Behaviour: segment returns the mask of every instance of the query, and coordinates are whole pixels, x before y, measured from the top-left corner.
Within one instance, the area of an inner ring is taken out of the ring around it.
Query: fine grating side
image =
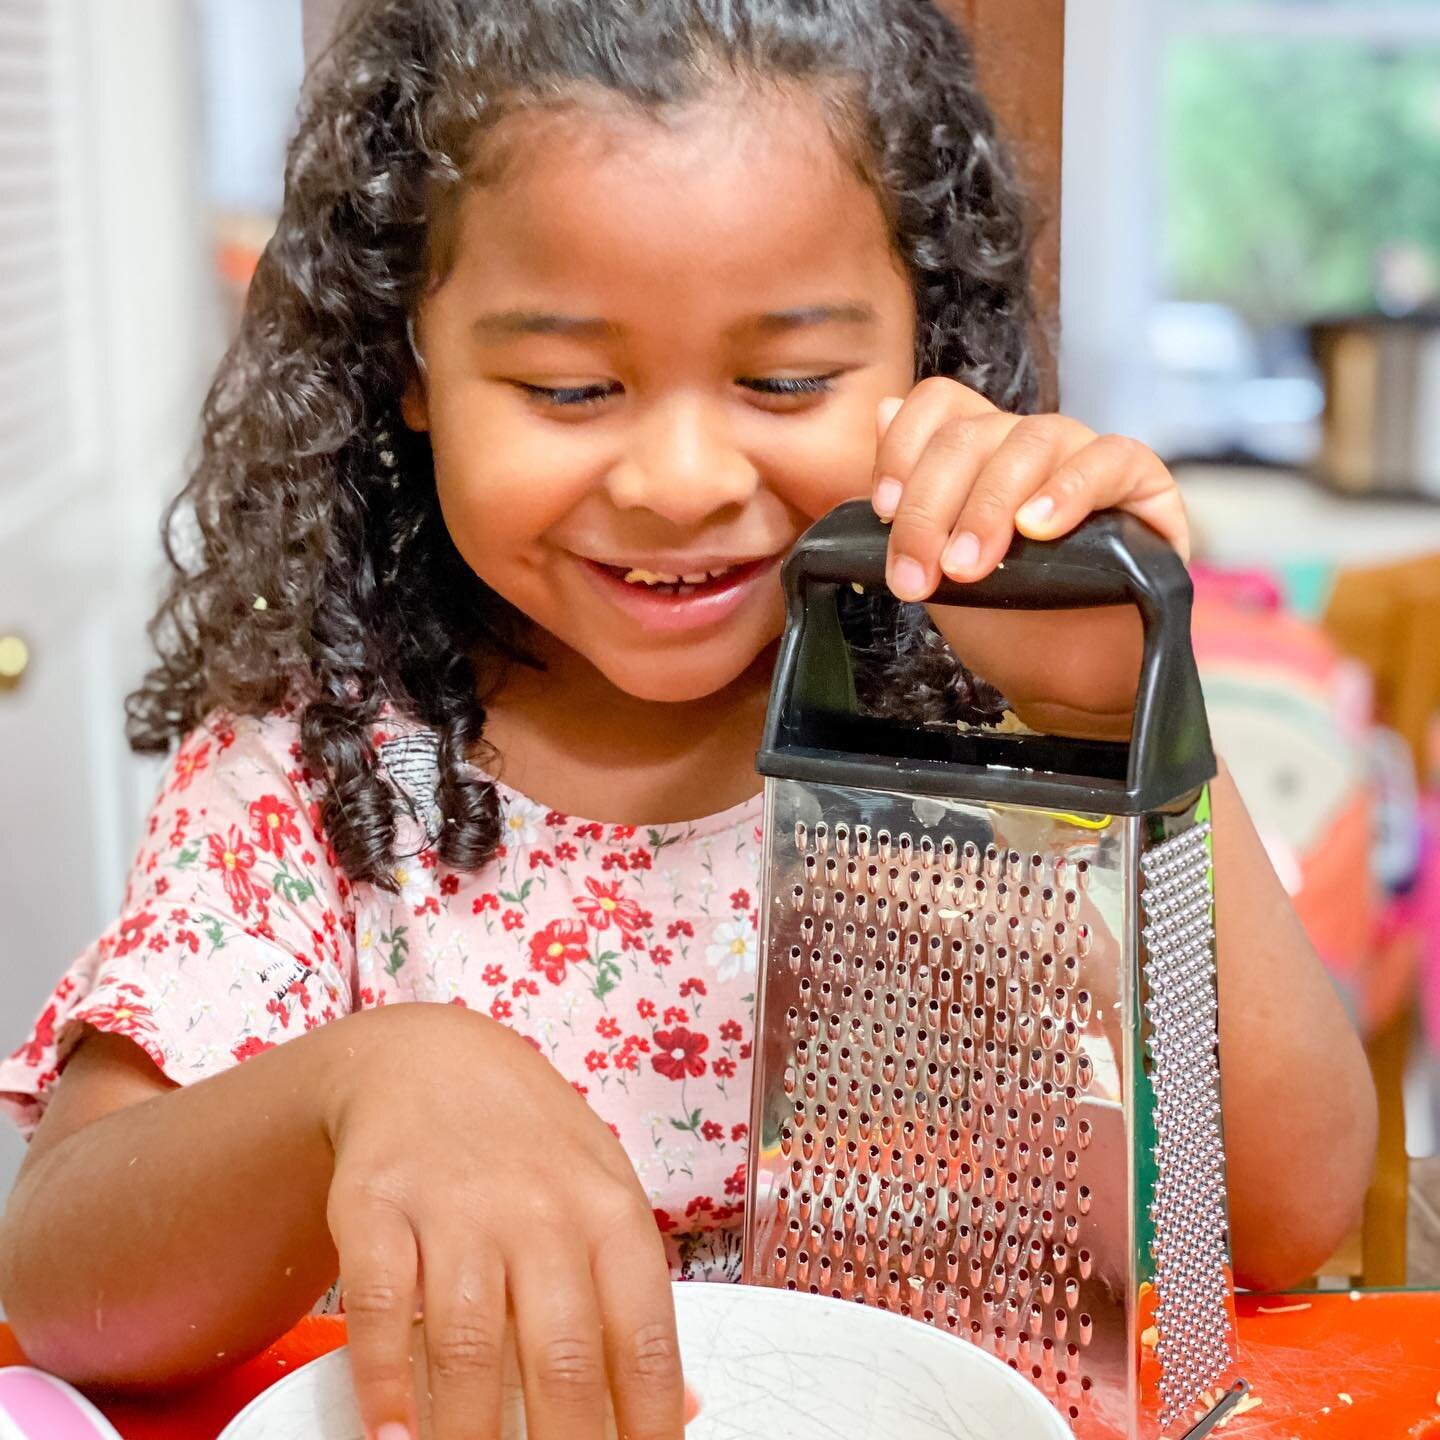
[[[1144,962],[1150,1074],[1155,1110],[1157,1178],[1153,1206],[1157,1355],[1161,1368],[1162,1423],[1168,1425],[1191,1409],[1232,1364],[1228,1307],[1230,1288],[1220,1090],[1208,823],[1201,823],[1149,850],[1141,859]]]

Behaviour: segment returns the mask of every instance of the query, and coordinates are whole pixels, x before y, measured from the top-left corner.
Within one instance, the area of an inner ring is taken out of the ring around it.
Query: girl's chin
[[[751,656],[736,657],[728,664],[686,664],[687,657],[678,655],[665,661],[651,660],[649,664],[598,663],[597,667],[616,688],[635,699],[656,703],[677,704],[700,701],[730,690],[738,684],[748,683],[768,687],[769,667],[757,668],[758,652]]]

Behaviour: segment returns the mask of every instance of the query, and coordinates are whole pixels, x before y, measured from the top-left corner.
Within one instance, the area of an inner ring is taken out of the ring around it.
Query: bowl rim
[[[860,1326],[888,1327],[898,1336],[903,1332],[909,1339],[953,1349],[961,1363],[990,1371],[1025,1407],[1028,1418],[1048,1424],[1050,1433],[1035,1440],[1074,1440],[1074,1433],[1065,1417],[1018,1371],[966,1337],[953,1335],[917,1319],[872,1306],[821,1295],[766,1286],[672,1279],[671,1285],[678,1312],[693,1305],[702,1311],[708,1303],[744,1296],[738,1303],[776,1310],[794,1309],[802,1305],[807,1311],[821,1310],[837,1319],[860,1311]],[[330,1370],[343,1364],[348,1368],[348,1345],[342,1346],[304,1363],[257,1394],[228,1423],[236,1427],[278,1389],[289,1386],[318,1365]]]

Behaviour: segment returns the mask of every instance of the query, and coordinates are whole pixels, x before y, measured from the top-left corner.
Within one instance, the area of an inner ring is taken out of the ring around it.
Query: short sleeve
[[[27,1136],[34,1130],[71,1047],[86,1027],[126,1036],[140,1045],[171,1081],[191,1083],[351,1010],[354,992],[354,928],[351,889],[321,831],[318,789],[300,756],[297,726],[287,714],[259,717],[212,716],[185,739],[168,767],[131,869],[120,915],[64,974],[26,1041],[0,1065],[0,1105]]]

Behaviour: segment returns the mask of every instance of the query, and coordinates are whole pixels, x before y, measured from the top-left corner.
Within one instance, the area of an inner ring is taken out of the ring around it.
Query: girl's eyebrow
[[[526,335],[562,335],[579,339],[605,339],[623,335],[623,327],[599,317],[571,316],[542,311],[510,310],[481,315],[472,322],[471,331],[478,340],[491,341]],[[863,302],[845,302],[836,304],[808,306],[766,313],[740,322],[731,328],[735,331],[752,330],[762,334],[776,334],[832,323],[872,326],[879,322],[875,307]]]
[[[471,325],[472,334],[480,340],[492,340],[524,335],[558,334],[583,339],[605,338],[620,333],[621,328],[601,318],[569,316],[546,312],[512,310],[481,315]]]
[[[869,326],[877,324],[879,317],[874,307],[867,303],[854,301],[835,304],[811,306],[766,313],[735,328],[752,327],[762,333],[779,333],[829,323],[838,323]]]

